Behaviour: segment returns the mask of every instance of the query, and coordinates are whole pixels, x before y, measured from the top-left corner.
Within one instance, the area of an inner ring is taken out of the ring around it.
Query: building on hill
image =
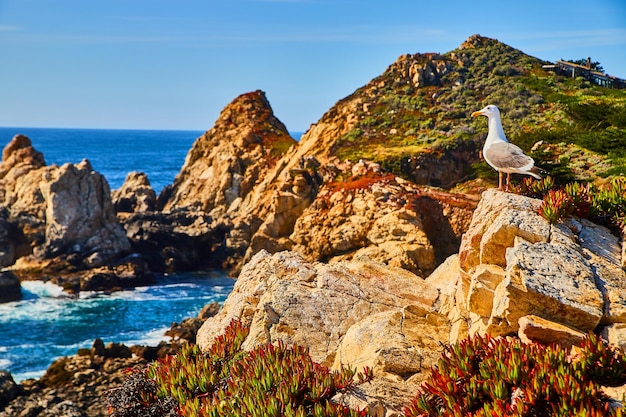
[[[591,82],[602,87],[623,89],[626,88],[626,80],[597,71],[592,70],[591,65],[591,59],[588,57],[586,65],[581,65],[570,62],[558,60],[555,64],[544,65],[543,68],[546,70],[552,71],[559,75],[568,76],[573,78],[582,77]]]

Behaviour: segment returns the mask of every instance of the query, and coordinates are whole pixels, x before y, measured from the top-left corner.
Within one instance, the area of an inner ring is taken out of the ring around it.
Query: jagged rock
[[[205,305],[201,310],[198,315],[198,318],[204,321],[209,318],[215,316],[219,311],[221,307],[219,303],[215,302],[211,302],[211,303]],[[194,337],[195,339],[195,334]]]
[[[35,150],[29,138],[20,134],[14,136],[10,142],[4,148],[2,154],[2,164],[0,164],[0,178],[4,179],[8,177],[15,179],[31,170],[40,168],[46,166],[45,161],[42,153]]]
[[[191,343],[196,343],[196,335],[205,320],[198,318],[186,318],[180,323],[173,323],[170,329],[166,331],[165,335],[172,337],[173,340],[177,341],[181,340],[185,340]]]
[[[20,254],[26,251],[27,242],[21,231],[16,224],[8,220],[8,214],[7,210],[0,210],[0,267],[5,267],[13,264]]]
[[[290,240],[294,242],[293,250],[304,255],[308,259],[334,262],[364,255],[372,259],[409,270],[421,276],[427,276],[434,268],[437,262],[444,259],[456,250],[462,231],[466,229],[474,206],[472,201],[461,196],[451,196],[446,200],[444,193],[433,192],[423,187],[419,187],[391,175],[366,171],[366,175],[344,182],[334,182],[324,187],[315,200],[297,220]]]
[[[0,271],[0,303],[1,303],[19,300],[22,298],[21,287],[19,279],[15,274],[10,271]]]
[[[108,184],[105,178],[93,170],[87,159],[79,164],[66,164],[62,166],[46,166],[42,155],[34,149],[26,136],[18,135],[5,147],[0,168],[0,214],[0,264],[11,268],[20,277],[32,279],[50,279],[67,289],[75,291],[80,289],[80,274],[87,270],[101,267],[106,270],[92,271],[92,278],[104,284],[102,273],[117,275],[108,281],[118,286],[130,285],[132,279],[128,276],[130,271],[143,275],[148,272],[141,261],[129,256],[132,247],[114,213]],[[138,281],[145,281],[144,277],[137,276]],[[90,277],[88,272],[83,277]]]
[[[441,77],[450,71],[450,66],[445,58],[438,54],[434,53],[418,54],[408,54],[400,56],[386,71],[395,75],[394,83],[399,86],[411,85],[416,88],[427,86],[434,86],[441,85]]]
[[[117,213],[129,213],[150,211],[154,211],[156,207],[156,194],[150,183],[146,174],[141,172],[130,172],[127,176],[124,182],[120,188],[112,191],[111,198],[113,202],[114,208]]]
[[[46,243],[34,253],[44,259],[66,254],[77,255],[88,268],[98,267],[130,252],[130,244],[114,213],[110,196],[110,191],[107,181],[102,175],[94,172],[88,160],[83,160],[79,165],[66,164],[59,168],[47,171],[44,175],[40,188],[46,203]]]
[[[423,371],[429,367],[447,339],[449,332],[448,319],[433,310],[439,296],[437,290],[422,279],[407,271],[377,263],[365,258],[333,264],[309,263],[294,252],[282,252],[272,255],[262,250],[244,267],[222,309],[217,315],[207,320],[198,333],[197,342],[202,349],[207,349],[233,318],[239,319],[250,326],[250,332],[244,343],[244,349],[251,349],[260,344],[279,340],[308,347],[313,360],[326,365],[341,364],[354,367],[372,363],[379,369],[384,369],[386,385],[372,384],[380,390],[376,392],[366,391],[371,398],[385,396],[384,391],[402,391],[406,378],[412,377],[414,382],[424,377]],[[405,363],[406,355],[405,348],[418,354],[412,363]],[[362,346],[361,353],[354,351],[351,346]],[[395,404],[400,398],[389,399],[389,404]],[[362,342],[362,337],[368,340],[366,346]],[[373,336],[368,338],[363,332]]]
[[[483,196],[474,214],[472,222],[462,241],[459,256],[459,270],[450,274],[457,276],[453,304],[448,297],[446,308],[439,309],[453,322],[453,330],[458,332],[452,339],[475,333],[489,333],[493,335],[506,335],[524,332],[529,339],[529,324],[523,317],[538,316],[532,321],[546,320],[556,323],[552,326],[565,326],[584,333],[604,325],[626,322],[625,312],[626,274],[621,266],[621,248],[619,240],[607,229],[587,221],[569,218],[551,226],[536,212],[541,201],[488,189]],[[520,319],[525,325],[520,331]]]
[[[215,209],[222,213],[228,210],[231,205],[245,198],[259,179],[264,177],[286,150],[297,142],[289,134],[285,126],[275,117],[264,92],[257,91],[241,95],[223,109],[213,128],[196,140],[172,186],[167,192],[169,196],[163,204],[163,209],[167,211],[177,208],[195,208],[208,213]]]
[[[17,233],[18,239],[12,240],[6,251],[7,256],[3,262],[3,266],[7,266],[13,263],[16,258],[32,252],[32,248],[43,243],[45,239],[45,206],[43,197],[39,188],[39,184],[46,169],[43,155],[34,149],[29,138],[22,135],[16,135],[3,150],[3,158],[0,164],[0,206],[4,208],[2,218],[8,223],[4,228],[8,230],[14,229],[12,239]]]
[[[132,214],[124,220],[126,234],[132,245],[134,251],[142,254],[150,269],[157,272],[167,272],[200,269],[214,267],[222,267],[221,262],[228,257],[223,246],[225,230],[219,223],[214,222],[206,213],[180,209],[169,213],[155,212],[141,212]]]
[[[263,249],[273,252],[292,248],[293,242],[288,238],[294,230],[294,226],[305,211],[316,198],[319,186],[322,181],[319,177],[304,169],[292,170],[288,180],[283,183],[277,192],[272,195],[271,205],[273,209],[254,235],[243,261],[247,261],[254,254]]]

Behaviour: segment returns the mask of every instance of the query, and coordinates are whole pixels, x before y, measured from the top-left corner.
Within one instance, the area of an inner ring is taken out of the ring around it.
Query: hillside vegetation
[[[416,155],[425,154],[440,158],[460,149],[468,164],[461,178],[465,180],[480,177],[495,178],[495,173],[478,157],[488,126],[483,118],[471,119],[470,114],[488,104],[495,104],[501,109],[503,126],[510,141],[517,144],[534,157],[538,165],[547,169],[559,184],[573,180],[588,181],[626,173],[626,91],[599,87],[581,78],[573,79],[556,75],[541,68],[546,62],[528,55],[497,40],[474,35],[456,49],[444,54],[429,53],[402,56],[382,74],[344,100],[357,99],[362,103],[357,112],[358,123],[338,140],[332,152],[340,158],[355,161],[362,158],[375,161],[399,175],[415,181]],[[450,188],[457,184],[434,184]]]

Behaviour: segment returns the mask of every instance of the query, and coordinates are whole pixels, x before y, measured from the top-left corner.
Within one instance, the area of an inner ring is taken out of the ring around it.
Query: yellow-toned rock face
[[[621,323],[626,323],[626,274],[622,266],[622,242],[607,229],[583,219],[568,218],[551,226],[536,212],[541,201],[488,189],[484,194],[474,214],[472,222],[461,242],[458,271],[449,273],[457,283],[453,301],[447,300],[445,312],[453,322],[454,335],[450,339],[457,340],[471,334],[509,335],[518,333],[527,340],[545,341],[549,337],[571,344],[571,334],[607,328],[613,343],[621,345],[616,331]],[[561,331],[564,326],[572,332]],[[436,270],[433,276],[441,276]]]

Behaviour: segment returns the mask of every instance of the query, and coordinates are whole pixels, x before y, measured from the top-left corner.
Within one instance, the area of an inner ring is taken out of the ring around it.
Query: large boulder
[[[546,342],[549,337],[567,344],[589,331],[605,328],[607,333],[611,333],[626,321],[626,273],[622,267],[622,243],[608,229],[585,220],[570,217],[551,225],[538,214],[539,200],[489,189],[484,193],[461,244],[456,268],[447,269],[446,273],[456,284],[453,290],[443,285],[438,285],[446,302],[442,302],[440,311],[448,315],[453,324],[452,341],[475,333],[497,335],[518,335],[524,339]],[[436,270],[432,275],[439,278],[442,274]]]
[[[197,342],[202,349],[207,349],[234,318],[250,326],[250,332],[244,343],[244,349],[251,349],[261,344],[279,340],[308,347],[312,359],[327,366],[372,367],[379,379],[362,393],[370,399],[384,397],[386,405],[398,411],[410,398],[406,391],[414,390],[435,363],[442,346],[447,343],[450,330],[448,319],[433,308],[438,303],[439,293],[435,287],[408,271],[378,263],[363,256],[352,261],[332,264],[308,263],[301,256],[289,251],[272,254],[262,250],[243,268],[231,293],[218,314],[206,321],[198,332]],[[391,396],[390,391],[406,394]]]
[[[13,379],[12,375],[8,372],[0,369],[0,411],[2,411],[8,403],[18,396],[20,392],[20,389]]]
[[[52,258],[62,255],[73,255],[88,268],[99,267],[130,253],[130,244],[114,213],[108,183],[102,175],[94,171],[87,159],[76,165],[68,164],[48,170],[44,175],[40,188],[46,204],[46,242],[34,253],[41,258]]]
[[[124,182],[120,188],[112,191],[111,196],[116,213],[129,213],[151,211],[155,210],[156,206],[156,194],[150,183],[146,174],[142,172],[133,172],[128,174]]]

